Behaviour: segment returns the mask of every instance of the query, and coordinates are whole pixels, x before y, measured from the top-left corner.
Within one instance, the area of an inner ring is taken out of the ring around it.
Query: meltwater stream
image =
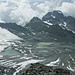
[[[12,42],[14,43],[3,51],[5,52],[1,52],[0,55],[4,56],[2,57],[0,57],[0,75],[4,75],[2,74],[9,75],[17,75],[15,74],[19,75],[21,74],[23,70],[25,70],[30,63],[34,63],[39,62],[48,66],[57,66],[61,67],[66,68],[74,72],[75,72],[75,44],[58,43],[56,42],[39,42],[35,43],[37,42],[20,41],[14,41],[16,42]]]

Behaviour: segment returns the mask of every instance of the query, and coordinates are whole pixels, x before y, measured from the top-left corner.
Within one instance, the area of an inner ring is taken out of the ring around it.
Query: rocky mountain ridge
[[[69,30],[71,31],[75,31],[75,18],[74,18],[70,16],[66,16],[60,11],[52,11],[54,12],[49,12],[44,16],[43,16],[42,20],[45,21],[49,22],[47,23],[58,24],[60,26],[64,27]]]
[[[54,15],[55,13],[57,18],[53,18],[53,16],[51,16],[51,13],[47,13],[49,14],[45,15],[45,18],[44,16],[42,20],[41,20],[37,17],[32,18],[30,22],[27,24],[26,24],[25,28],[26,28],[31,32],[32,32],[34,36],[33,37],[32,39],[34,39],[38,41],[55,41],[66,42],[70,43],[71,41],[73,43],[74,42],[75,34],[71,31],[68,29],[67,28],[66,26],[65,28],[66,25],[67,24],[60,19],[63,18],[61,19],[65,18],[63,14],[60,12],[59,14],[57,11],[54,11]],[[61,22],[62,25],[60,25]],[[58,15],[56,14],[58,13]]]
[[[28,23],[23,27],[14,23],[0,23],[0,27],[7,29],[7,30],[16,35],[24,39],[32,41],[53,41],[62,42],[75,43],[75,38],[74,40],[75,36],[74,32],[75,30],[75,18],[74,18],[70,16],[66,17],[68,16],[64,16],[64,14],[60,11],[54,11],[52,12],[48,12],[44,17],[43,15],[42,20],[37,17],[33,17],[30,21],[29,23]]]

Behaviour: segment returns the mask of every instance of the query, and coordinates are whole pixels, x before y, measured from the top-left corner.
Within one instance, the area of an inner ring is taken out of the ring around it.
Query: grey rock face
[[[65,27],[70,30],[73,31],[75,31],[75,18],[74,18],[70,16],[64,16],[64,14],[60,11],[52,11],[54,12],[49,12],[44,16],[43,16],[42,20],[44,21],[48,21],[50,23],[55,24],[59,24],[57,25],[62,24],[64,27],[64,23],[66,23],[66,26]]]
[[[54,24],[54,25],[49,25],[45,23],[41,20],[39,18],[35,17],[24,27],[27,28],[31,32],[36,34],[31,38],[38,41],[61,41],[61,42],[68,42],[69,43],[70,42],[74,43],[75,40],[74,37],[75,38],[75,34],[72,33],[71,31],[69,31],[67,29],[62,29],[62,27],[57,24]],[[59,16],[59,13],[56,12],[56,11],[53,12],[53,14],[56,14],[57,15],[58,14],[59,17],[58,18],[57,20],[61,20],[59,19],[60,18],[60,16],[62,14],[61,19],[63,15],[61,12]],[[47,14],[47,16],[46,17],[49,19],[49,18],[52,18],[50,17],[50,14]],[[55,22],[56,23],[55,18],[53,23]],[[56,38],[57,40],[55,40]],[[63,17],[64,18],[64,17]],[[53,21],[53,20],[52,20]],[[58,22],[58,21],[57,22]],[[59,22],[60,22],[60,21]]]

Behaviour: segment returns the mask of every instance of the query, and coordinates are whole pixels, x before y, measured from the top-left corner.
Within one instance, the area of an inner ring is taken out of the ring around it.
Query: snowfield
[[[0,27],[0,40],[9,40],[20,39],[19,37],[13,34],[7,30],[3,28]]]
[[[13,34],[7,30],[3,28],[0,27],[0,51],[1,53],[4,49],[4,48],[8,47],[11,43],[7,41],[12,41],[18,39],[16,40],[22,39],[17,36]]]

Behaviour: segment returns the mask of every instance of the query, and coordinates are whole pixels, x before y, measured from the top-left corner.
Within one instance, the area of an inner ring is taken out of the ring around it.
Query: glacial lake
[[[2,52],[0,52],[0,55],[6,56],[5,55],[11,56],[14,55],[20,55],[20,53],[14,50],[12,50],[11,46],[7,48]]]

